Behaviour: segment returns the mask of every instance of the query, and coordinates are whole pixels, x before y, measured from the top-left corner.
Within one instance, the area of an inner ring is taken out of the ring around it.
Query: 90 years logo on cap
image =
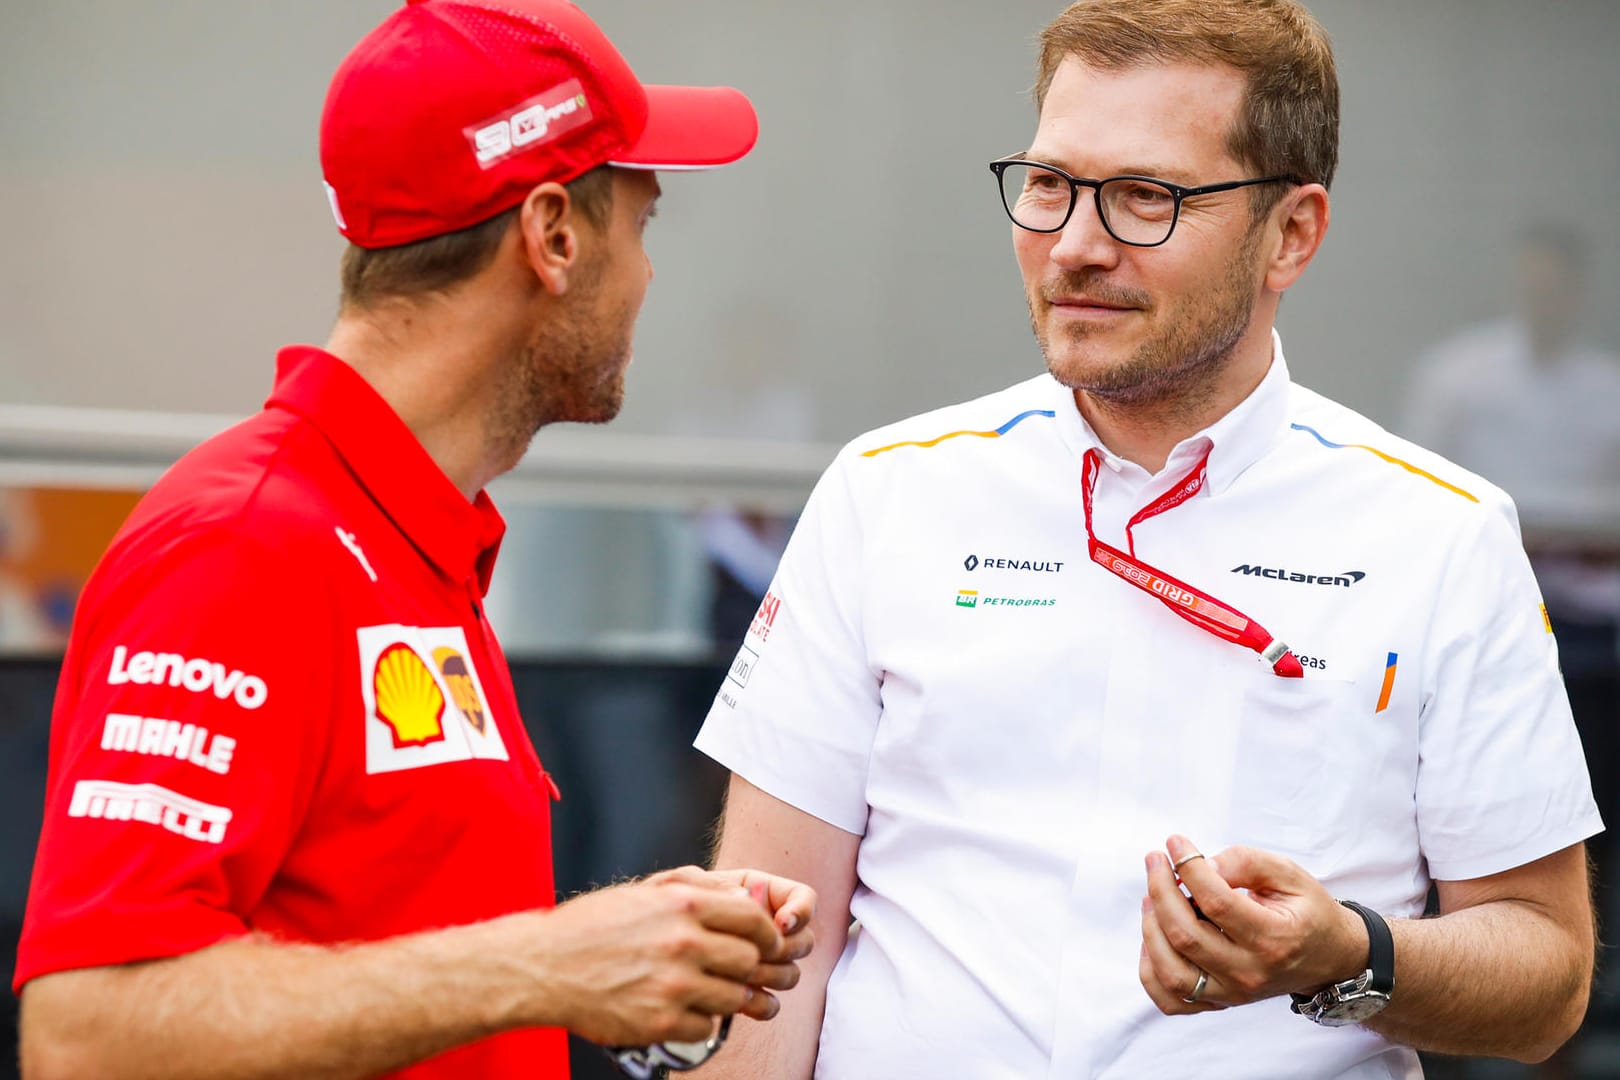
[[[530,148],[540,145],[590,121],[592,115],[580,82],[576,78],[528,99],[499,116],[464,129],[480,166],[486,169]]]

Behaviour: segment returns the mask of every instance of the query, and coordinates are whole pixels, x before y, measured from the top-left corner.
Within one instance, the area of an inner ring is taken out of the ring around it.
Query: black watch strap
[[[1394,986],[1394,946],[1393,937],[1387,923],[1380,914],[1354,901],[1339,900],[1342,905],[1354,911],[1361,917],[1367,928],[1369,939],[1368,967],[1373,974],[1368,988],[1388,995],[1392,993]]]
[[[1388,996],[1392,994],[1394,986],[1394,948],[1393,937],[1387,923],[1380,914],[1354,901],[1338,900],[1339,903],[1357,913],[1365,924],[1369,938],[1369,951],[1367,968],[1372,973],[1368,988]],[[1313,995],[1295,993],[1290,995],[1298,1011],[1313,1000]]]

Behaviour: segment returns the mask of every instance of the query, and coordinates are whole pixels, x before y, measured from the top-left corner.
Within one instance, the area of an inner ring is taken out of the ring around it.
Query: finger
[[[1279,892],[1298,895],[1315,879],[1294,861],[1278,854],[1245,846],[1233,846],[1222,851],[1210,860],[1218,869],[1218,873],[1230,887],[1248,889],[1255,892]]]
[[[780,1012],[780,1004],[775,995],[763,990],[756,990],[755,995],[739,1010],[741,1014],[756,1020],[765,1021],[773,1018]]]
[[[707,975],[698,975],[685,985],[680,999],[688,1011],[702,1013],[712,1016],[721,1016],[742,1011],[756,998],[765,992],[730,979]],[[707,1037],[707,1031],[698,1038]]]
[[[740,983],[753,982],[752,976],[762,965],[760,951],[747,940],[723,932],[705,931],[682,943],[682,949],[704,972]]]
[[[717,891],[746,893],[746,889],[742,882],[725,873],[710,871],[694,865],[688,865],[657,872],[644,879],[649,883],[662,884],[677,884],[688,885]]]
[[[679,1043],[700,1043],[710,1038],[715,1033],[716,1021],[714,1015],[705,1011],[685,1010],[677,1019],[672,1030],[657,1041]]]
[[[1241,955],[1223,933],[1221,924],[1199,919],[1191,903],[1178,886],[1169,861],[1162,853],[1152,852],[1146,858],[1148,893],[1152,905],[1151,918],[1170,943],[1170,947],[1187,961],[1203,969],[1230,970]],[[1184,870],[1205,860],[1196,860],[1183,866]]]
[[[1171,949],[1161,933],[1153,926],[1151,908],[1144,902],[1143,941],[1139,962],[1139,980],[1155,1005],[1166,1015],[1182,1015],[1217,1010],[1223,1006],[1209,999],[1215,981],[1212,976],[1207,980],[1199,1001],[1190,1003],[1184,1000],[1197,985],[1198,970]]]
[[[1223,857],[1194,857],[1197,853],[1197,847],[1184,836],[1174,835],[1167,840],[1166,846],[1170,859],[1180,864],[1178,874],[1190,893],[1200,912],[1231,939],[1245,945],[1250,945],[1269,930],[1269,916],[1252,898],[1237,890],[1226,874],[1227,865]]]
[[[791,934],[810,924],[815,912],[816,894],[811,887],[791,879],[756,870],[747,868],[713,872],[718,876],[746,888],[762,884],[766,887],[766,904],[783,934]]]
[[[766,960],[772,962],[789,962],[803,959],[813,951],[815,939],[814,933],[808,925],[786,937],[780,955],[766,956]]]
[[[749,985],[777,990],[788,990],[796,986],[800,978],[800,967],[796,964],[765,963],[756,966],[744,979]]]
[[[690,909],[705,928],[736,936],[753,943],[761,957],[779,958],[783,947],[783,938],[769,915],[742,891],[734,893],[710,892],[688,894],[692,902]]]

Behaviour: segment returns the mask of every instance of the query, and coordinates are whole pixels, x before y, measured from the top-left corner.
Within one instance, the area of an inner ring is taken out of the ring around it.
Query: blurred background
[[[646,81],[731,83],[747,90],[762,116],[761,144],[744,163],[710,175],[671,176],[648,245],[658,273],[641,319],[625,414],[609,429],[550,428],[495,493],[512,525],[489,607],[515,666],[529,724],[566,797],[556,813],[558,878],[564,890],[697,858],[724,779],[688,746],[813,480],[841,442],[885,421],[994,390],[1040,370],[988,161],[1028,145],[1036,33],[1063,5],[1043,0],[833,0],[811,5],[764,0],[584,1]],[[280,344],[323,341],[336,307],[339,240],[321,187],[316,132],[327,80],[346,49],[392,9],[392,0],[277,0],[273,3],[0,0],[0,653],[0,950],[9,962],[37,831],[54,666],[84,577],[139,492],[184,449],[259,407]],[[1514,494],[1550,606],[1605,816],[1615,814],[1615,725],[1620,722],[1620,359],[1620,1],[1606,0],[1307,0],[1334,39],[1344,97],[1341,165],[1328,244],[1283,309],[1280,324],[1294,378],[1486,474]],[[1620,1076],[1614,977],[1603,979],[1583,1038],[1540,1076]],[[1497,1062],[1431,1061],[1431,1077],[1518,1077],[1533,1071]],[[602,1075],[584,1053],[578,1075]]]

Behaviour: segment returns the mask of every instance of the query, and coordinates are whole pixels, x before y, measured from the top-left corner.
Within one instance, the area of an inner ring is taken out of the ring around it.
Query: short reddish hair
[[[1077,0],[1041,32],[1036,104],[1041,106],[1060,63],[1072,56],[1097,69],[1116,70],[1154,63],[1185,62],[1234,67],[1246,77],[1247,87],[1241,114],[1226,138],[1231,156],[1260,175],[1284,175],[1330,187],[1338,162],[1339,90],[1331,45],[1323,28],[1298,0]]]

